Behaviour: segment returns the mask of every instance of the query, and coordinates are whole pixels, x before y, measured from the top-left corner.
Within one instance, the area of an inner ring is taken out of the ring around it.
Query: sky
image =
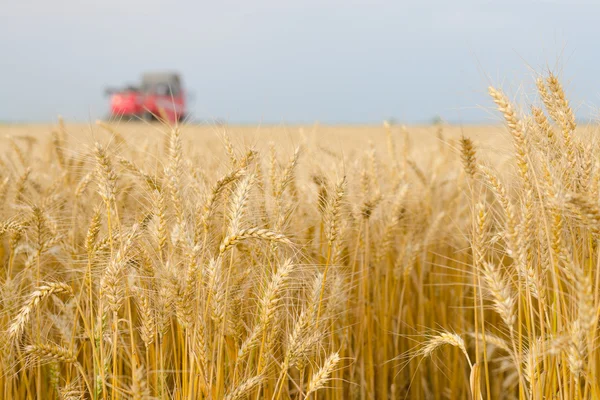
[[[103,89],[137,82],[142,72],[167,69],[179,71],[191,96],[190,112],[195,119],[224,120],[233,123],[378,123],[389,118],[406,123],[427,122],[438,116],[451,123],[497,122],[499,117],[486,93],[490,84],[502,87],[516,102],[533,98],[532,83],[539,72],[557,71],[580,118],[597,119],[596,105],[600,104],[600,54],[598,50],[600,1],[548,1],[362,1],[306,0],[302,1],[86,0],[0,0],[0,121],[55,121],[59,114],[68,120],[85,123],[106,116],[109,105]]]

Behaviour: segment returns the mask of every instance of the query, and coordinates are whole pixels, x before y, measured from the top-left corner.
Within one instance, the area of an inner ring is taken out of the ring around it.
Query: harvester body
[[[184,118],[186,114],[186,100],[180,76],[176,73],[166,72],[143,73],[140,86],[128,86],[122,89],[106,91],[111,95],[110,104],[110,117],[122,119],[136,119],[151,120],[157,118],[165,117],[172,122],[180,120]]]

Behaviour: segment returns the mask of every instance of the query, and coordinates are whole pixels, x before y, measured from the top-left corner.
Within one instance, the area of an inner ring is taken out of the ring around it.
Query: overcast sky
[[[390,1],[338,1],[316,0],[290,1],[98,0],[93,2],[80,0],[3,0],[0,9],[0,120],[52,121],[59,115],[84,123],[106,115],[108,99],[103,96],[104,87],[135,83],[143,71],[158,69],[179,70],[189,91],[195,96],[190,108],[195,118],[224,119],[233,122],[294,123],[319,121],[325,123],[376,123],[391,117],[404,122],[427,121],[437,115],[454,122],[489,122],[497,120],[485,90],[490,83],[501,85],[513,96],[530,93],[519,85],[533,81],[535,71],[557,67],[580,117],[596,117],[595,106],[600,104],[599,6],[592,1]]]

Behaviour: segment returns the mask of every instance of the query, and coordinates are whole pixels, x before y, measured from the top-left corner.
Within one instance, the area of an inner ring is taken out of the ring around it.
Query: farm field
[[[385,153],[387,144],[387,130],[382,123],[378,125],[322,125],[317,123],[310,125],[224,125],[182,125],[180,129],[184,143],[199,146],[195,151],[199,153],[207,146],[215,148],[214,159],[224,158],[223,134],[228,135],[234,145],[242,146],[260,146],[265,150],[272,141],[277,147],[284,146],[291,151],[304,140],[308,142],[316,148],[321,147],[340,154],[361,152],[371,141],[376,149]],[[496,123],[487,125],[409,125],[398,124],[390,126],[390,132],[401,148],[407,136],[410,144],[419,147],[414,149],[424,154],[424,149],[439,148],[450,140],[459,139],[463,134],[478,141],[485,148],[499,145],[510,151],[509,136],[498,115]],[[167,130],[159,123],[104,121],[111,128],[126,138],[128,142],[137,146],[163,144]],[[111,136],[109,132],[99,126],[98,121],[93,121],[88,124],[66,124],[65,136],[75,147],[93,144],[95,140],[106,142]],[[20,138],[29,137],[50,143],[48,139],[53,131],[58,131],[58,124],[0,124],[0,133],[1,137],[11,136],[19,142]],[[10,145],[7,141],[3,141],[2,146]],[[442,137],[437,136],[441,128]]]
[[[486,126],[319,126],[173,126],[139,123],[0,125],[0,223],[2,268],[0,282],[0,398],[11,399],[484,399],[600,399],[597,323],[600,301],[598,236],[600,229],[598,146],[595,127],[578,126],[558,79],[551,75],[538,82],[539,103],[521,113],[500,90],[489,89],[498,110],[498,124]]]

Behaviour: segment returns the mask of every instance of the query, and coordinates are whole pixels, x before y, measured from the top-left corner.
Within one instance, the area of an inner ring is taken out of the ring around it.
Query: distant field
[[[293,151],[294,147],[304,142],[314,144],[323,150],[342,154],[351,158],[371,144],[378,150],[384,152],[387,144],[386,131],[383,125],[361,126],[352,125],[348,126],[338,125],[332,126],[315,124],[302,126],[269,125],[263,126],[239,126],[183,125],[181,130],[185,142],[200,147],[189,149],[200,153],[205,147],[221,150],[223,134],[227,134],[235,145],[256,147],[265,151],[272,141],[280,151]],[[430,154],[444,147],[455,145],[454,141],[464,135],[478,142],[482,151],[495,150],[499,147],[503,150],[510,150],[510,141],[504,126],[499,125],[431,126],[410,126],[396,125],[391,127],[392,134],[401,147],[407,137],[410,151],[418,151],[418,156]],[[108,125],[137,147],[152,146],[163,141],[166,133],[164,128],[158,124],[133,123],[121,122]],[[43,141],[58,128],[56,124],[9,124],[0,126],[0,136],[12,135],[16,139],[27,136]],[[111,135],[95,124],[79,125],[67,124],[68,140],[83,145],[108,139]],[[7,141],[0,144],[7,145]]]

